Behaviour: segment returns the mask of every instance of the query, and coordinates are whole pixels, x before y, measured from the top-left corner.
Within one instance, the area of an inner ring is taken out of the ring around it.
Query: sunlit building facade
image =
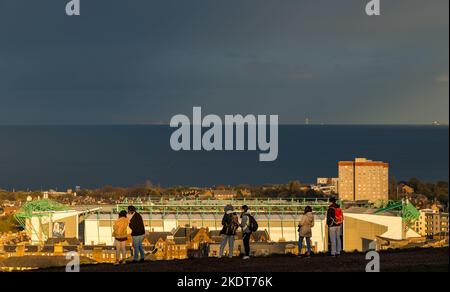
[[[339,181],[338,190],[340,200],[349,201],[367,200],[372,202],[379,201],[388,201],[389,197],[389,164],[384,162],[373,161],[363,158],[358,158],[354,161],[343,161],[339,162]]]

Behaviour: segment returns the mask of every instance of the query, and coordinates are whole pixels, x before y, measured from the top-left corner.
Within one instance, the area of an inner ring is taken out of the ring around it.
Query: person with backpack
[[[252,233],[257,231],[258,227],[258,225],[255,219],[251,214],[247,205],[243,205],[242,208],[241,221],[241,225],[243,236],[243,241],[245,252],[245,254],[243,258],[245,260],[250,259],[250,238]]]
[[[310,257],[312,251],[311,247],[312,227],[314,227],[314,217],[312,208],[310,206],[306,206],[308,207],[305,207],[304,214],[300,220],[298,227],[299,227],[299,238],[298,247],[299,251],[298,253],[300,257],[302,255],[303,241],[304,240],[306,241],[307,251],[305,255],[305,257]]]
[[[331,244],[331,256],[335,257],[340,255],[342,247],[342,243],[341,239],[343,220],[344,220],[343,211],[337,203],[335,198],[330,198],[330,205],[327,212],[327,223],[329,230],[329,236]]]
[[[222,222],[223,227],[220,233],[222,238],[220,247],[219,258],[223,256],[225,249],[228,243],[229,252],[228,257],[233,258],[234,244],[236,232],[239,227],[239,222],[238,217],[232,205],[227,205],[224,210],[225,213],[223,217]]]
[[[145,260],[145,252],[142,244],[146,234],[145,227],[142,217],[136,210],[135,206],[128,206],[128,213],[130,217],[130,221],[129,226],[132,231],[131,235],[132,237],[133,246],[134,254],[134,258],[133,263],[144,262]]]

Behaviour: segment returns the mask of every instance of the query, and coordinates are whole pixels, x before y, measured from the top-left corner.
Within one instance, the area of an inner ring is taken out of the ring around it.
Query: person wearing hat
[[[234,244],[236,232],[239,227],[239,220],[233,206],[227,205],[224,209],[224,215],[222,221],[223,227],[220,233],[222,238],[220,246],[219,258],[223,257],[226,246],[228,245],[229,250],[228,255],[229,258],[233,258]]]

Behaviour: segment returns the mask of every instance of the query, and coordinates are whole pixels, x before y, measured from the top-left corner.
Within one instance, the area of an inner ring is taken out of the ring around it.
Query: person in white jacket
[[[310,257],[311,253],[311,243],[312,231],[312,227],[314,227],[314,217],[311,206],[307,206],[305,209],[304,214],[301,218],[298,226],[299,228],[299,240],[298,245],[299,251],[298,253],[300,257],[302,255],[303,241],[304,240],[306,241],[307,251],[305,255],[305,257]]]
[[[245,253],[243,259],[246,260],[250,259],[250,239],[252,232],[250,228],[250,218],[251,214],[247,205],[243,205],[242,208],[241,221],[241,225],[243,236],[243,241]]]

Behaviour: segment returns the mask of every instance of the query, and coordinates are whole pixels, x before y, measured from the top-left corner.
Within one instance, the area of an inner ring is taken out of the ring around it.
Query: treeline
[[[152,197],[152,198],[164,196],[165,190],[158,186],[154,186],[150,181],[146,181],[145,183],[126,188],[122,187],[116,187],[109,185],[96,189],[83,189],[77,192],[77,196],[84,197],[93,197],[99,199],[108,199],[119,200],[125,197]]]
[[[81,200],[84,198],[91,198],[95,201],[108,200],[117,201],[133,197],[150,198],[154,199],[169,198],[178,199],[188,197],[201,197],[211,189],[203,188],[195,188],[184,186],[179,186],[168,188],[153,185],[150,181],[130,187],[124,187],[106,186],[96,189],[82,189],[77,191],[77,200]],[[253,198],[322,198],[327,196],[323,193],[315,191],[307,184],[303,184],[298,181],[292,181],[286,184],[269,184],[258,186],[245,185],[231,186],[217,186],[210,190],[226,190],[235,191],[237,198],[248,197],[249,193]],[[449,201],[449,183],[441,181],[434,183],[424,182],[416,178],[397,183],[395,179],[391,179],[391,198],[395,199],[400,189],[400,195],[404,195],[401,191],[401,186],[406,185],[414,189],[414,195],[419,195],[425,197],[429,202],[438,201],[442,204],[447,205]],[[31,192],[19,191],[13,192],[0,189],[0,201],[23,202],[30,196],[34,199],[38,197],[42,197],[42,192]],[[73,194],[58,196],[59,199],[69,202],[75,201]]]
[[[36,198],[40,196],[42,197],[42,192],[38,191],[10,191],[2,189],[0,189],[0,201],[12,201],[10,202],[25,201],[30,195],[32,198]]]
[[[240,185],[236,188],[239,194],[239,190],[248,190],[252,195],[252,197],[259,198],[322,198],[327,197],[322,192],[318,192],[312,189],[309,184],[303,184],[298,181],[292,181],[286,184],[270,184],[259,186]]]
[[[440,181],[435,183],[424,182],[416,178],[413,178],[408,181],[403,183],[414,189],[416,194],[419,194],[424,196],[431,201],[435,200],[440,202],[443,204],[447,205],[449,201],[449,182]]]
[[[213,188],[194,188],[186,186],[178,186],[167,188],[153,185],[150,181],[130,187],[117,187],[110,185],[95,189],[78,189],[76,199],[73,194],[59,195],[57,197],[59,201],[64,201],[65,203],[82,200],[84,198],[90,198],[94,201],[108,200],[115,201],[123,200],[126,198],[138,198],[136,197],[157,199],[166,198],[179,199],[187,197],[204,197],[206,193],[216,190],[227,190],[235,192],[237,199],[247,197],[250,193],[251,197],[260,198],[319,198],[324,197],[323,193],[312,190],[309,185],[300,183],[299,181],[292,181],[286,184],[268,184],[260,186],[243,185],[233,186],[228,186],[220,185]],[[35,199],[43,196],[42,192],[12,192],[4,190],[0,190],[0,201],[10,201],[15,202],[19,201],[24,202],[30,196]],[[49,197],[53,198],[52,193]]]
[[[151,182],[147,181],[146,183],[127,188],[108,186],[93,190],[81,190],[76,194],[80,196],[88,196],[96,198],[111,199],[117,200],[128,197],[155,198],[181,198],[189,196],[200,197],[207,191],[222,190],[236,191],[236,198],[242,198],[249,194],[253,197],[260,198],[266,198],[271,197],[275,198],[308,197],[323,197],[323,194],[312,190],[309,185],[302,184],[298,181],[293,181],[286,184],[270,184],[259,186],[244,185],[230,186],[219,185],[211,189],[205,188],[200,189],[184,186],[179,186],[168,188],[163,188],[160,186],[154,186]]]

